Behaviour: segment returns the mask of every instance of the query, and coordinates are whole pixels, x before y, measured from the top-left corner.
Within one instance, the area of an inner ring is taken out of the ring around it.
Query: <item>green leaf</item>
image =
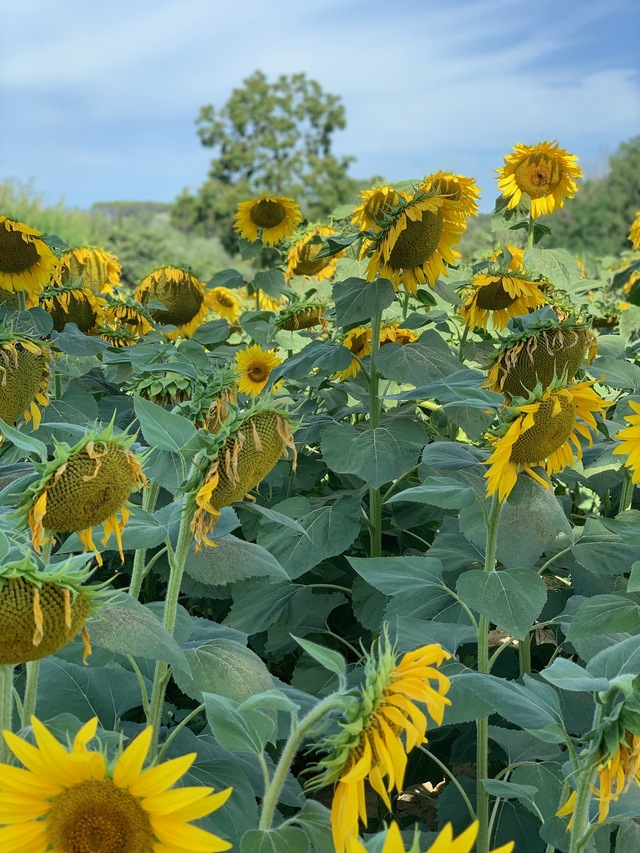
[[[475,502],[475,494],[472,488],[462,486],[460,482],[451,478],[443,476],[425,478],[420,486],[407,489],[394,495],[388,499],[387,503],[407,501],[411,502],[422,503],[447,509],[459,509],[469,506]]]
[[[322,439],[321,446],[324,460],[328,467],[337,473],[356,474],[373,488],[378,488],[384,484],[398,478],[416,463],[420,448],[414,440],[407,440],[404,435],[414,436],[413,428],[400,422],[387,427],[379,427],[361,431],[348,424],[332,424],[326,431]]]
[[[489,701],[487,697],[483,697],[480,691],[472,689],[472,685],[466,682],[469,671],[449,674],[451,685],[446,697],[451,701],[451,705],[445,709],[444,725],[455,725],[461,723],[474,721],[490,715],[493,711],[493,705]]]
[[[225,287],[230,289],[239,288],[244,285],[244,278],[241,273],[234,269],[227,269],[216,272],[213,276],[206,284],[207,288],[221,287]]]
[[[441,576],[443,568],[440,561],[427,557],[412,556],[390,557],[368,558],[346,557],[354,569],[366,582],[386,595],[393,596],[404,593],[415,594],[416,590],[435,585],[441,588],[442,584]]]
[[[253,283],[255,288],[275,299],[279,299],[281,295],[289,293],[290,289],[285,279],[283,271],[279,269],[262,270],[256,274]]]
[[[150,447],[173,452],[182,453],[184,447],[197,433],[192,423],[182,416],[167,411],[154,403],[144,400],[141,396],[135,395],[134,402],[135,411],[144,437]]]
[[[519,640],[523,640],[542,610],[547,596],[545,583],[533,569],[488,572],[473,570],[462,574],[457,580],[457,592],[461,599],[472,609],[487,617],[495,624]]]
[[[279,584],[269,585],[259,581],[249,581],[238,585],[238,594],[234,588],[234,603],[228,615],[224,621],[227,625],[251,635],[267,630],[274,622],[283,621],[292,628],[300,623],[306,614],[311,602],[312,590],[307,587],[296,584]]]
[[[340,653],[335,650],[321,646],[311,641],[302,639],[291,634],[292,638],[301,646],[303,650],[328,670],[342,676],[346,675],[346,663],[344,658]]]
[[[240,853],[309,853],[309,840],[303,830],[292,826],[287,826],[282,828],[266,830],[254,829],[248,830],[243,836],[240,843]]]
[[[475,642],[476,636],[474,628],[470,625],[419,619],[398,615],[396,619],[396,642],[400,651],[411,651],[428,643],[438,643],[453,655],[456,653],[458,646]]]
[[[14,444],[15,446],[29,454],[35,455],[42,461],[47,460],[47,448],[44,443],[14,428],[0,419],[0,432]]]
[[[571,660],[559,657],[548,667],[540,672],[543,678],[560,689],[576,692],[589,692],[604,691],[608,689],[610,685],[607,678],[596,678],[590,675],[588,671]]]
[[[640,592],[640,561],[636,561],[631,567],[631,571],[629,576],[627,588],[628,593]]]
[[[386,378],[399,383],[407,383],[417,387],[445,378],[458,370],[460,366],[460,362],[440,335],[435,330],[431,329],[425,332],[416,343],[404,345],[390,343],[381,348],[377,355],[376,365],[380,373]]]
[[[640,630],[640,606],[634,597],[621,593],[612,595],[596,595],[584,602],[577,611],[571,622],[567,636],[569,641],[586,637],[598,636],[612,632],[627,632],[632,633]]]
[[[199,582],[215,586],[233,583],[253,577],[269,577],[288,581],[288,575],[274,557],[264,548],[259,545],[239,539],[229,534],[215,540],[216,548],[203,548],[199,553],[195,553],[195,547],[190,549],[185,566],[186,573]]]
[[[102,339],[96,336],[89,336],[80,331],[75,323],[67,323],[62,332],[51,331],[51,339],[57,349],[66,354],[74,356],[83,356],[83,357],[96,355],[109,348],[109,344]]]
[[[238,703],[223,696],[205,692],[202,697],[209,725],[217,742],[224,748],[232,752],[255,752],[258,756],[262,754],[267,743],[273,740],[275,728],[274,720],[257,709],[248,709],[240,710]]]
[[[615,389],[623,389],[632,390],[640,386],[640,367],[632,362],[622,359],[618,359],[602,357],[598,357],[589,368],[589,373],[600,380],[600,377],[604,374],[603,384]]]
[[[351,277],[333,284],[332,295],[335,305],[337,326],[343,327],[368,320],[391,305],[395,298],[395,293],[392,283],[385,279],[379,279],[373,282],[367,282],[363,279]]]
[[[196,329],[191,339],[206,347],[215,347],[228,339],[231,333],[230,326],[226,319],[216,319],[203,324]]]
[[[640,636],[632,636],[598,652],[587,664],[587,670],[593,677],[602,677],[611,680],[621,675],[630,673],[634,675],[640,674]]]
[[[265,692],[273,687],[273,681],[264,663],[254,652],[237,642],[224,639],[213,639],[197,647],[187,649],[185,654],[191,670],[191,675],[181,672],[174,673],[174,679],[181,690],[196,701],[202,701],[202,693],[214,693],[241,702],[257,693]]]
[[[323,805],[315,800],[308,800],[295,817],[296,822],[306,834],[315,853],[335,853],[331,827],[331,812]]]
[[[496,779],[483,779],[482,784],[486,791],[492,796],[506,800],[511,799],[517,799],[534,812],[536,808],[534,798],[538,791],[536,787],[529,785],[521,785]]]
[[[536,273],[541,275],[550,280],[558,290],[571,290],[574,283],[580,281],[582,273],[579,266],[574,257],[565,249],[550,249],[532,248],[525,252],[524,261],[525,267],[530,275]]]

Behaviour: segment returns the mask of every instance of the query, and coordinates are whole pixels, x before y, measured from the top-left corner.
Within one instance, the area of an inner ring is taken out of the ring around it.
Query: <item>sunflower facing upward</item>
[[[531,147],[520,143],[514,146],[513,153],[505,156],[504,166],[496,170],[498,177],[498,186],[504,198],[508,199],[507,209],[512,209],[518,205],[523,194],[531,199],[531,216],[535,218],[563,207],[565,198],[572,198],[578,188],[576,181],[582,177],[582,172],[578,165],[576,156],[558,147],[558,142],[542,142]]]
[[[37,302],[38,296],[58,265],[58,260],[46,243],[41,239],[42,233],[31,228],[24,223],[12,220],[0,214],[0,289],[12,292],[26,292],[33,302]]]
[[[299,205],[287,197],[263,195],[259,198],[246,201],[240,203],[234,220],[234,227],[241,237],[253,243],[260,238],[264,245],[271,246],[291,236],[302,219]]]
[[[629,405],[634,413],[624,418],[631,425],[618,432],[616,438],[621,439],[621,443],[612,450],[613,454],[627,456],[624,465],[629,468],[632,474],[632,482],[635,484],[640,483],[640,404],[628,399]]]
[[[479,823],[475,822],[454,839],[452,825],[448,824],[443,828],[425,853],[471,853],[478,831]],[[405,848],[397,822],[392,822],[387,832],[382,849],[379,853],[405,853]],[[357,838],[353,843],[349,844],[347,848],[348,853],[367,853],[365,848]],[[490,853],[511,853],[515,842],[509,842]],[[415,842],[409,853],[418,853]]]
[[[235,357],[239,391],[253,397],[257,396],[264,388],[273,369],[282,362],[272,350],[264,350],[258,343],[236,352]]]

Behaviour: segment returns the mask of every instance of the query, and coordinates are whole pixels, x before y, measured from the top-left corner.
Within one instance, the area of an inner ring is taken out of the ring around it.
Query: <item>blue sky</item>
[[[390,181],[416,177],[442,168],[475,177],[483,191],[482,209],[491,209],[496,193],[494,173],[513,144],[555,139],[577,156],[587,174],[600,173],[620,142],[640,133],[640,4],[635,0],[356,0],[294,0],[223,2],[216,0],[62,0],[23,0],[4,5],[0,35],[0,178],[33,179],[35,188],[53,203],[63,197],[68,205],[88,207],[94,202],[117,199],[171,201],[185,186],[195,190],[205,179],[211,152],[201,146],[193,124],[202,104],[222,105],[234,87],[258,68],[271,78],[301,71],[344,100],[348,128],[335,136],[335,152],[357,157],[351,174],[362,179],[379,173]]]

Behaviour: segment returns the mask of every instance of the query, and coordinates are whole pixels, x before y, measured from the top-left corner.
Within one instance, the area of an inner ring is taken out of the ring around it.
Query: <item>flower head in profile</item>
[[[45,287],[40,296],[40,307],[48,312],[52,317],[54,329],[60,333],[68,323],[75,323],[80,331],[84,333],[91,332],[102,323],[104,313],[107,303],[103,297],[95,294],[92,290],[79,284],[72,283],[63,285],[53,285]]]
[[[400,198],[409,198],[407,193],[397,191],[392,185],[388,184],[360,191],[361,203],[355,207],[351,215],[351,222],[360,230],[378,230],[383,227],[385,219],[390,213],[393,207],[398,204]]]
[[[317,773],[306,786],[312,790],[336,783],[331,811],[332,832],[336,853],[341,853],[357,839],[360,820],[366,827],[365,784],[366,779],[390,809],[390,792],[402,790],[408,753],[426,741],[427,716],[420,706],[424,705],[430,717],[440,726],[449,701],[445,695],[450,687],[449,679],[436,668],[451,655],[438,644],[431,644],[399,657],[385,633],[375,648],[365,658],[365,680],[358,697],[349,711],[347,722],[341,723],[339,732],[317,746],[327,753],[312,769]]]
[[[634,414],[626,415],[625,420],[631,425],[618,432],[616,438],[621,440],[619,444],[612,450],[613,454],[619,455],[623,455],[627,457],[624,461],[624,465],[630,469],[633,483],[640,483],[640,405],[632,400],[627,400]]]
[[[132,741],[114,762],[108,762],[103,751],[87,748],[97,731],[97,716],[82,726],[69,747],[63,746],[37,718],[31,717],[35,745],[7,731],[3,734],[8,747],[24,767],[0,764],[0,853],[142,853],[213,853],[230,849],[231,845],[219,837],[192,824],[222,807],[231,794],[230,788],[216,793],[209,787],[174,787],[175,783],[188,771],[196,757],[195,752],[143,769],[151,743],[152,729],[147,727]]]
[[[38,231],[19,221],[10,219],[0,214],[0,289],[11,292],[25,292],[33,302],[37,302],[38,296],[51,277],[58,264],[58,260],[47,244],[41,239],[43,235]]]
[[[502,248],[498,248],[489,255],[489,260],[494,263],[500,263],[504,261],[509,271],[524,275],[524,249],[508,243],[505,247],[510,257],[507,265],[506,262],[506,255]]]
[[[478,202],[481,192],[474,179],[451,172],[438,171],[425,177],[420,187],[421,192],[429,193],[434,192],[445,196],[458,203],[458,207],[453,210],[453,214],[459,216],[464,223],[467,216],[477,215],[478,207]]]
[[[506,327],[510,319],[527,314],[539,308],[548,301],[539,282],[530,281],[522,275],[514,273],[508,274],[497,273],[495,274],[478,274],[471,279],[471,287],[460,310],[461,317],[472,328],[486,329],[491,321],[495,329],[501,331]]]
[[[504,198],[508,199],[507,209],[512,209],[518,205],[523,195],[529,196],[531,203],[531,216],[535,218],[563,207],[565,198],[572,198],[578,188],[576,181],[583,176],[575,156],[563,149],[555,142],[540,142],[532,147],[520,143],[514,146],[513,153],[504,157],[504,166],[496,170],[498,177],[498,186]]]
[[[257,396],[264,388],[273,369],[282,362],[273,350],[265,350],[257,343],[235,353],[235,357],[239,391],[253,397]]]
[[[287,255],[287,265],[285,271],[285,279],[288,281],[295,276],[301,276],[319,280],[331,279],[335,272],[338,258],[344,256],[344,250],[334,255],[318,258],[323,248],[323,243],[314,238],[333,236],[336,232],[332,228],[324,226],[316,226],[306,230],[292,246]]]
[[[98,248],[82,247],[69,251],[60,258],[60,264],[53,275],[52,283],[58,285],[75,285],[81,278],[81,286],[90,290],[95,294],[107,293],[113,295],[114,289],[120,285],[121,266],[117,258],[112,254]]]
[[[325,330],[329,325],[324,313],[328,306],[325,302],[316,300],[309,300],[307,301],[297,302],[293,303],[280,311],[277,323],[278,328],[289,331],[297,331],[310,329],[320,325]]]
[[[556,382],[545,390],[539,384],[526,404],[510,406],[504,423],[497,433],[489,436],[493,451],[488,461],[489,468],[485,475],[487,479],[487,496],[497,492],[500,502],[508,497],[516,483],[519,467],[548,490],[549,482],[534,471],[534,467],[541,466],[549,476],[559,472],[582,457],[581,436],[592,444],[591,430],[597,427],[595,415],[604,413],[608,405],[591,387],[596,383],[592,381],[561,387]]]
[[[372,330],[371,326],[365,326],[352,329],[346,334],[342,342],[342,346],[349,350],[354,356],[347,368],[336,373],[333,378],[340,381],[345,381],[351,377],[355,377],[361,369],[360,360],[371,353]]]
[[[147,310],[142,304],[131,297],[119,294],[117,298],[110,301],[105,311],[104,320],[105,324],[111,326],[123,326],[136,338],[150,332],[154,327],[151,317]]]
[[[635,250],[640,249],[640,210],[637,210],[635,218],[631,226],[628,238],[632,245],[632,249]]]
[[[0,417],[9,424],[13,424],[21,418],[26,422],[32,421],[35,430],[39,427],[41,420],[40,406],[45,407],[49,404],[48,394],[50,371],[50,365],[53,359],[51,349],[38,338],[22,333],[15,332],[3,327],[0,331]]]
[[[144,279],[135,291],[134,298],[145,306],[157,302],[162,303],[163,308],[151,307],[148,310],[155,322],[166,325],[174,325],[177,329],[165,333],[168,340],[175,340],[179,337],[191,337],[195,331],[205,320],[209,312],[209,302],[204,283],[188,272],[177,267],[165,266],[155,270]]]
[[[291,236],[302,219],[299,205],[288,197],[263,195],[259,198],[239,203],[233,226],[243,239],[254,242],[260,239],[265,246],[272,246]]]
[[[434,841],[424,853],[471,853],[478,833],[479,823],[476,821],[454,839],[453,834],[452,824],[447,824],[439,833]],[[415,841],[410,851],[406,851],[398,825],[394,820],[389,827],[386,833],[381,853],[421,853]],[[347,846],[347,853],[368,853],[358,838]],[[514,847],[514,842],[509,842],[494,850],[490,853],[511,853]]]
[[[216,314],[224,318],[231,324],[237,324],[243,309],[242,301],[238,295],[232,290],[223,286],[219,286],[211,289],[208,294],[211,308]]]

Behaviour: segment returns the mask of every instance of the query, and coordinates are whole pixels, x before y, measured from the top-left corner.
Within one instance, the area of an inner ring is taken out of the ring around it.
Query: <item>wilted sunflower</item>
[[[312,328],[319,325],[324,329],[329,325],[324,313],[327,307],[326,303],[314,300],[303,302],[297,302],[281,310],[277,322],[277,328],[289,331],[298,331]]]
[[[332,377],[334,380],[345,381],[351,377],[355,377],[361,369],[360,360],[371,354],[372,328],[369,326],[352,328],[346,335],[342,342],[342,346],[346,348],[355,356],[347,368],[338,372]]]
[[[207,472],[195,497],[196,509],[191,526],[196,542],[196,551],[200,551],[203,545],[214,545],[209,536],[213,531],[222,508],[242,499],[264,479],[283,454],[287,455],[288,448],[292,451],[294,471],[296,462],[296,450],[287,413],[273,408],[267,408],[270,404],[266,401],[241,415]]]
[[[545,389],[556,379],[564,378],[567,383],[571,382],[588,353],[588,364],[592,362],[597,350],[596,337],[588,327],[570,322],[539,328],[529,329],[518,339],[511,339],[505,342],[488,373],[484,387],[505,395],[508,401],[514,397],[528,397],[538,383]]]
[[[368,244],[368,249],[371,253],[365,276],[368,281],[374,280],[378,275],[391,281],[396,289],[402,285],[407,292],[416,294],[418,285],[428,284],[433,287],[440,275],[448,275],[447,264],[455,264],[457,259],[453,247],[458,242],[466,227],[460,217],[461,205],[442,194],[429,196],[419,193],[399,207],[392,217],[387,219],[384,227]]]
[[[628,456],[623,464],[632,471],[632,483],[640,483],[640,404],[628,399],[629,405],[635,414],[625,416],[625,420],[631,425],[618,432],[616,438],[621,439],[620,444],[616,445],[612,452],[617,455],[619,454]]]
[[[265,246],[271,246],[291,236],[302,219],[299,205],[288,197],[263,195],[259,198],[239,203],[233,226],[242,238],[254,242],[259,239]]]
[[[312,242],[314,237],[323,237],[335,235],[335,230],[325,226],[317,226],[308,230],[294,243],[287,256],[287,264],[285,272],[285,278],[288,282],[293,276],[305,276],[317,280],[330,279],[335,272],[338,258],[344,256],[344,250],[335,255],[318,259],[317,256],[323,247],[322,242]]]
[[[399,323],[383,324],[380,331],[380,338],[379,343],[381,347],[386,344],[391,343],[396,343],[403,346],[410,343],[414,343],[418,339],[418,335],[414,331],[410,329],[400,327]]]
[[[117,258],[113,255],[99,248],[82,247],[69,251],[60,258],[60,264],[53,275],[52,283],[58,285],[75,285],[80,278],[82,287],[90,290],[96,294],[106,293],[113,295],[115,287],[120,284],[121,266]]]
[[[632,245],[632,249],[635,250],[640,249],[640,210],[636,211],[636,216],[631,226],[628,238]]]
[[[582,449],[578,438],[580,434],[592,445],[590,428],[596,430],[597,424],[594,415],[603,413],[610,404],[603,400],[592,388],[596,381],[589,381],[563,387],[554,387],[555,383],[545,390],[539,385],[530,398],[531,402],[508,408],[508,418],[497,433],[488,437],[494,449],[488,461],[489,469],[485,474],[487,481],[487,497],[497,491],[500,501],[507,498],[517,482],[518,466],[548,490],[549,482],[532,469],[537,466],[544,468],[549,475],[556,474],[582,457]]]
[[[21,417],[27,422],[32,420],[34,429],[39,427],[41,419],[40,406],[46,407],[49,403],[48,392],[52,354],[50,349],[38,339],[25,334],[15,333],[5,329],[0,329],[0,416],[7,424],[13,424]]]
[[[157,269],[146,277],[137,288],[134,294],[135,299],[145,306],[149,303],[160,302],[165,308],[158,308],[151,305],[148,309],[154,321],[161,324],[176,326],[176,330],[164,333],[169,340],[175,340],[179,337],[190,337],[206,318],[209,312],[209,303],[204,283],[188,272],[176,267],[166,266]]]
[[[229,324],[237,324],[242,312],[242,302],[238,295],[232,290],[225,287],[219,286],[208,291],[211,309],[220,316],[228,320]]]
[[[486,330],[490,320],[496,330],[504,330],[511,318],[528,314],[546,303],[547,299],[541,286],[545,283],[531,281],[523,276],[515,273],[508,275],[498,273],[494,274],[480,274],[473,277],[470,283],[472,289],[460,309],[460,314],[463,319],[472,329],[478,327]]]
[[[365,657],[365,679],[357,700],[349,710],[346,723],[340,723],[340,732],[325,739],[316,747],[328,754],[309,770],[317,773],[306,786],[310,791],[336,783],[331,810],[331,822],[336,853],[342,853],[358,837],[359,819],[366,827],[365,784],[366,778],[390,810],[389,792],[402,790],[408,753],[426,741],[427,717],[418,704],[425,705],[429,715],[438,725],[442,724],[445,708],[451,702],[445,697],[450,685],[449,679],[435,668],[451,656],[438,644],[427,645],[399,657],[385,634]]]
[[[24,768],[0,764],[0,853],[45,853],[52,850],[61,853],[209,853],[231,849],[231,845],[216,836],[189,823],[212,813],[222,806],[231,794],[231,788],[215,793],[208,787],[172,787],[189,769],[197,756],[194,752],[142,770],[151,743],[152,729],[148,727],[135,737],[114,763],[107,763],[104,749],[89,750],[86,744],[95,737],[98,721],[96,716],[81,727],[69,748],[63,747],[37,718],[31,717],[35,746],[8,731],[4,732],[6,743]]]
[[[110,344],[113,348],[120,348],[132,345],[136,343],[138,339],[137,335],[131,331],[128,327],[120,324],[103,325],[96,328],[93,333]]]
[[[478,207],[477,199],[481,196],[481,192],[474,179],[450,172],[438,171],[425,177],[419,188],[422,193],[434,193],[445,196],[458,203],[458,207],[453,211],[453,215],[459,215],[464,223],[468,216],[477,215]]]
[[[44,532],[61,533],[75,532],[86,549],[96,552],[96,559],[101,564],[101,557],[92,539],[92,527],[104,523],[104,537],[101,544],[106,545],[113,531],[121,558],[124,559],[121,536],[130,514],[126,504],[133,487],[139,490],[147,483],[138,458],[129,449],[135,438],[124,434],[113,436],[112,425],[98,433],[94,429],[72,448],[66,443],[55,442],[54,457],[49,463],[34,463],[40,477],[28,489],[19,510],[27,519],[31,530],[34,549],[38,552],[46,541],[54,541]]]
[[[479,823],[476,821],[454,839],[452,824],[448,824],[443,828],[425,853],[471,853],[478,833]],[[406,851],[398,825],[394,820],[390,826],[387,832],[382,849],[379,853],[418,853],[417,846],[413,845],[410,851]],[[367,853],[366,849],[358,838],[348,846],[348,853]],[[494,850],[490,853],[511,853],[515,842],[509,842]]]
[[[88,287],[69,285],[49,286],[44,289],[40,298],[40,307],[47,311],[52,317],[54,329],[60,333],[67,323],[75,323],[80,331],[85,333],[90,331],[101,324],[107,303],[104,298],[95,294]]]
[[[38,296],[58,265],[58,259],[43,240],[41,232],[31,228],[24,223],[10,219],[0,214],[0,288],[7,291],[26,292],[34,303],[37,303]]]
[[[123,325],[136,337],[144,335],[154,328],[152,320],[146,308],[139,302],[129,296],[119,294],[117,298],[110,301],[105,311],[104,320],[105,324]]]
[[[565,198],[572,198],[578,188],[576,180],[582,178],[582,173],[578,165],[576,156],[558,147],[558,142],[542,142],[531,147],[520,143],[514,146],[514,153],[504,156],[504,166],[496,170],[498,177],[498,186],[503,196],[509,200],[506,208],[511,209],[517,206],[523,194],[527,195],[531,201],[531,216],[535,218],[563,207]]]
[[[360,231],[369,229],[378,230],[383,226],[385,219],[391,212],[393,207],[397,205],[400,199],[409,197],[407,193],[397,191],[392,185],[388,184],[359,192],[361,203],[355,207],[351,216],[351,221]]]
[[[190,397],[186,400],[177,404],[177,411],[192,422],[199,428],[203,428],[214,434],[219,432],[222,425],[229,417],[233,407],[237,405],[237,375],[235,370],[231,365],[223,367],[216,367],[213,372],[206,371],[196,384]]]
[[[281,363],[281,359],[279,359],[273,350],[264,350],[258,343],[236,352],[235,357],[239,391],[250,396],[257,396],[264,388],[273,369]]]

